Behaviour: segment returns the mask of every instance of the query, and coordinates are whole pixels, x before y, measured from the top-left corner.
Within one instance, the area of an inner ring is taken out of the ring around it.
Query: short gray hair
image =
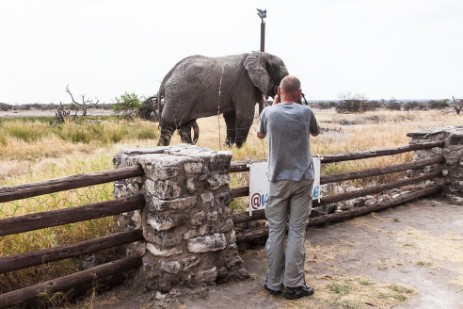
[[[296,77],[294,76],[288,75],[281,80],[280,86],[284,93],[294,93],[300,90],[301,86],[300,80]]]

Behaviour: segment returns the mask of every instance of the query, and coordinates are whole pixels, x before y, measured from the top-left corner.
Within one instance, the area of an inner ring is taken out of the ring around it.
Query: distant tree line
[[[454,109],[457,114],[460,114],[463,109],[463,99],[457,99],[452,96],[452,100],[447,99],[437,100],[421,100],[401,101],[393,99],[389,100],[369,100],[360,95],[344,95],[341,100],[310,102],[310,106],[319,109],[330,109],[334,108],[338,113],[362,113],[382,109],[400,111],[439,110]],[[117,115],[127,118],[138,117],[146,120],[155,121],[159,120],[157,104],[155,96],[145,98],[134,93],[127,92],[115,99],[116,103],[106,103],[92,104],[90,108],[104,110],[112,110]],[[53,111],[63,110],[76,112],[82,108],[74,101],[68,104],[41,103],[15,104],[0,103],[0,111],[29,110]],[[271,105],[271,101],[269,101],[267,105]]]
[[[398,101],[394,99],[388,100],[369,100],[361,96],[349,95],[338,101],[325,101],[310,103],[310,106],[320,109],[330,109],[334,108],[338,113],[361,113],[382,109],[400,111],[400,110],[407,111],[430,110],[443,110],[453,108],[458,115],[463,109],[463,99],[453,99],[452,101],[448,99],[423,101],[425,100]]]
[[[59,104],[51,103],[38,103],[16,104],[9,104],[0,102],[0,110],[3,111],[26,110],[42,110],[40,111],[56,110]],[[112,110],[114,103],[100,103],[92,108],[104,110]],[[66,108],[71,109],[73,104],[69,103],[70,104],[63,104]]]

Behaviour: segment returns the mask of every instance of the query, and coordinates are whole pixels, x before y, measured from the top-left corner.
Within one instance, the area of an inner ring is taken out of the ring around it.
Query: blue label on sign
[[[315,186],[313,189],[313,199],[318,199],[318,198],[320,194],[320,188],[319,186]]]

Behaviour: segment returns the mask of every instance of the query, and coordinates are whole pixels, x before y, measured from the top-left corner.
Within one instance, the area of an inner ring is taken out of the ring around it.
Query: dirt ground
[[[463,206],[448,204],[443,198],[417,201],[392,209],[321,228],[310,228],[307,238],[306,281],[317,290],[313,296],[295,301],[289,301],[280,296],[276,297],[271,296],[262,289],[265,278],[265,255],[262,247],[248,249],[243,252],[244,266],[251,275],[250,279],[239,282],[232,282],[210,287],[198,294],[177,297],[174,301],[160,300],[153,294],[136,292],[126,288],[122,288],[93,298],[85,303],[78,304],[76,308],[130,309],[149,308],[341,308],[349,309],[360,308],[423,308],[444,309],[463,308]]]

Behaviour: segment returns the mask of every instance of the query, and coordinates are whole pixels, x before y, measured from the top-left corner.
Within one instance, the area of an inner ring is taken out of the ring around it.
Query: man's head
[[[280,85],[278,89],[278,93],[280,97],[282,102],[296,102],[300,103],[301,101],[301,84],[298,78],[294,76],[290,75],[288,75],[282,79]]]

